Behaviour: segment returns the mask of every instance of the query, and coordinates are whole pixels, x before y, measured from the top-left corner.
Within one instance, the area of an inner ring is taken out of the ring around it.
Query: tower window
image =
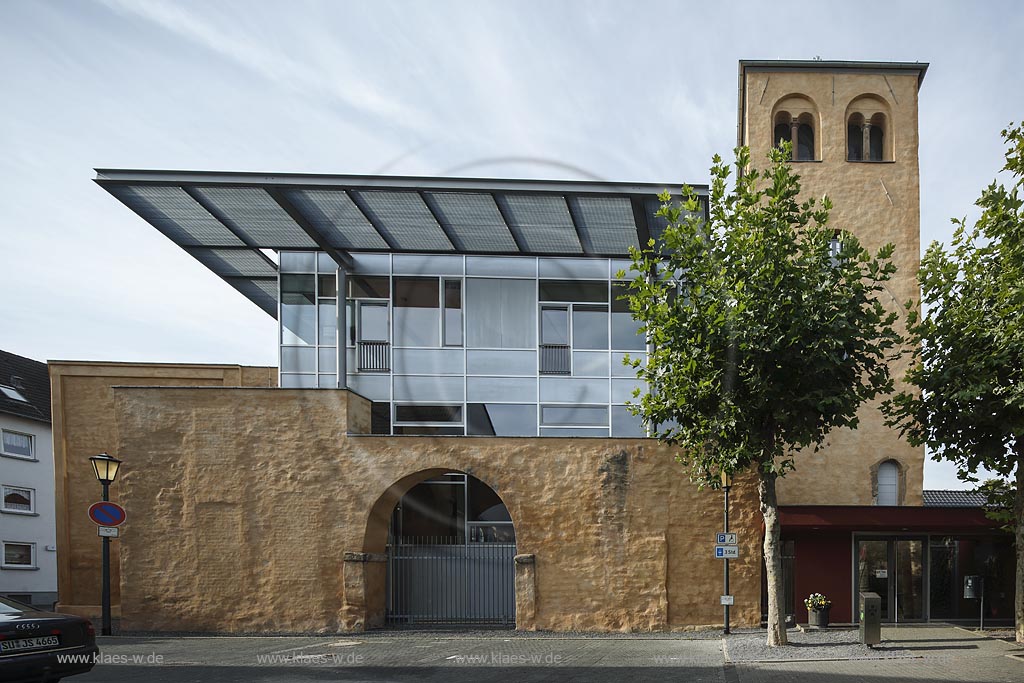
[[[860,161],[881,162],[894,160],[893,132],[890,126],[890,109],[888,103],[878,95],[866,94],[854,99],[847,108],[846,118],[847,128],[847,161]]]
[[[778,147],[785,141],[791,141],[791,127],[789,123],[778,123],[775,125],[774,136],[774,141],[773,146]]]
[[[877,471],[877,491],[876,504],[882,506],[894,506],[899,504],[899,482],[900,468],[898,462],[891,460],[887,460],[879,465]]]
[[[863,126],[864,120],[861,114],[857,113],[849,117],[847,131],[847,144],[848,152],[847,159],[850,161],[858,161],[863,159]]]
[[[873,161],[883,161],[884,155],[885,116],[881,114],[876,114],[871,120],[868,138],[869,146],[868,160]]]
[[[814,131],[811,125],[807,123],[800,123],[798,129],[798,141],[796,147],[796,160],[814,160]]]
[[[779,147],[784,142],[792,142],[792,161],[812,161],[818,158],[815,139],[816,131],[814,107],[811,102],[805,98],[793,96],[786,100],[787,108],[776,111],[773,117],[772,146]]]

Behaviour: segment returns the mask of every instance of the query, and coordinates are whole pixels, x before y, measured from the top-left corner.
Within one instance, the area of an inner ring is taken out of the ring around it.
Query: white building
[[[0,540],[2,547],[0,558],[0,594],[35,606],[50,609],[57,599],[55,519],[54,506],[54,467],[51,425],[49,376],[46,364],[0,350],[0,497]]]

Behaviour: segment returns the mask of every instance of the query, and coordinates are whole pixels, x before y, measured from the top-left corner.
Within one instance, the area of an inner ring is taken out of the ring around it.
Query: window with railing
[[[386,341],[360,340],[358,344],[358,365],[357,370],[360,372],[386,372],[390,370],[390,344]]]
[[[391,329],[389,303],[391,289],[389,277],[378,277],[351,276],[346,279],[347,287],[346,315],[348,322],[348,344],[356,349],[355,368],[350,368],[348,372],[388,372],[391,368]]]
[[[609,286],[607,282],[541,280],[539,288],[540,298],[540,374],[572,375],[573,366],[572,351],[591,350],[607,351],[609,347]]]
[[[548,375],[571,375],[571,347],[567,344],[551,344],[542,342],[540,346],[540,373]]]

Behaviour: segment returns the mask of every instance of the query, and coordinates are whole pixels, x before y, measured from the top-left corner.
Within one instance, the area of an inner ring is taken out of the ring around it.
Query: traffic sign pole
[[[107,636],[111,635],[110,557],[110,538],[105,535],[102,539],[102,586],[101,590],[102,618],[101,634]],[[102,484],[102,498],[103,502],[109,502],[109,483],[105,481]]]
[[[727,535],[729,531],[729,486],[724,486],[724,530]],[[729,558],[724,558],[724,591],[723,595],[730,595]],[[724,604],[724,626],[723,633],[726,635],[730,634],[730,605]]]

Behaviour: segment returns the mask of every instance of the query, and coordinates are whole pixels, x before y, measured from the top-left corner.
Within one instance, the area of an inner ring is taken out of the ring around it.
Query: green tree
[[[975,489],[985,497],[985,511],[986,517],[1001,524],[1001,528],[1012,533],[1014,527],[1014,502],[1016,494],[1015,487],[1009,482],[1003,479],[990,478]]]
[[[908,330],[918,347],[906,379],[915,390],[901,392],[884,406],[892,424],[898,425],[911,444],[928,446],[934,459],[955,462],[962,480],[974,481],[981,466],[1008,480],[1015,477],[1014,525],[1017,560],[1015,613],[1017,642],[1024,642],[1024,399],[1024,216],[1019,191],[1024,181],[1024,137],[1020,127],[1011,126],[1002,132],[1007,148],[1004,168],[1011,180],[1010,189],[993,181],[975,202],[982,212],[972,228],[965,219],[952,221],[956,227],[949,250],[933,241],[922,260],[919,276],[925,313],[909,319]]]
[[[763,545],[768,579],[768,645],[787,644],[782,597],[776,480],[793,467],[799,450],[819,447],[831,429],[858,426],[857,408],[893,386],[885,356],[901,341],[893,326],[896,315],[885,310],[877,297],[896,269],[891,263],[892,244],[870,256],[853,235],[828,226],[830,200],[799,202],[800,185],[786,148],[770,151],[766,171],[751,170],[749,149],[735,149],[736,180],[730,190],[730,167],[714,156],[707,221],[693,189],[684,186],[682,203],[671,203],[666,192],[660,213],[669,223],[659,240],[633,252],[630,308],[654,347],[645,366],[635,359],[630,362],[650,389],[631,406],[659,440],[679,447],[679,458],[697,485],[719,488],[720,474],[755,469],[766,531]]]

